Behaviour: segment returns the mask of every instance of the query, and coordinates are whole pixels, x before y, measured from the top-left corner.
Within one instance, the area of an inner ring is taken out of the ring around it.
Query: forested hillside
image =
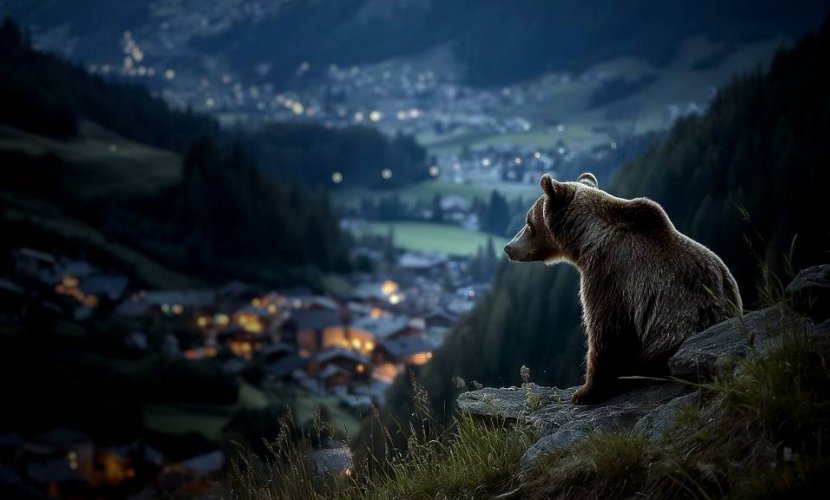
[[[338,185],[344,187],[366,187],[370,188],[399,186],[429,178],[425,150],[413,138],[406,136],[387,137],[374,128],[357,126],[335,129],[305,124],[276,123],[268,125],[257,131],[248,133],[244,140],[253,152],[264,171],[280,178],[291,178],[309,185],[332,187],[332,175],[337,171],[341,176]],[[382,177],[381,172],[388,167],[393,175],[387,179]]]
[[[722,90],[705,116],[684,119],[675,125],[668,137],[640,160],[625,167],[608,191],[623,197],[647,196],[663,204],[678,229],[703,243],[721,255],[738,280],[747,309],[756,303],[758,283],[763,276],[756,254],[781,273],[784,256],[792,254],[795,269],[830,260],[830,221],[825,190],[830,183],[830,171],[826,164],[827,139],[830,134],[830,22],[825,22],[822,29],[776,57],[768,71],[744,75]],[[458,390],[452,382],[454,376],[492,386],[520,384],[519,367],[528,365],[533,382],[566,386],[580,383],[584,350],[577,295],[578,281],[576,272],[564,264],[550,269],[540,264],[503,263],[492,292],[453,331],[419,378],[431,395],[434,409],[445,414],[453,409],[452,401]],[[402,420],[411,413],[408,380],[398,380],[389,395],[390,406]]]
[[[52,56],[31,49],[16,26],[7,20],[0,29],[0,210],[4,247],[31,246],[72,253],[102,253],[100,260],[111,263],[141,283],[163,286],[183,281],[151,277],[141,267],[166,268],[210,281],[235,277],[278,283],[307,283],[321,272],[348,270],[348,258],[341,232],[325,194],[313,192],[289,179],[279,183],[261,172],[250,155],[206,116],[172,110],[140,88],[91,77],[81,69]],[[301,156],[309,144],[294,147]]]
[[[220,130],[216,121],[206,115],[172,109],[160,98],[153,97],[145,87],[108,81],[50,54],[32,50],[16,25],[7,19],[0,27],[0,122],[24,130],[53,138],[70,139],[77,136],[79,120],[90,120],[133,141],[182,153],[195,136],[210,136],[226,146],[236,142],[243,143],[256,157],[264,172],[275,176],[280,180],[291,180],[307,184],[331,184],[331,176],[336,170],[342,174],[344,185],[373,187],[400,184],[427,177],[426,152],[409,137],[388,138],[374,128],[356,127],[344,129],[328,129],[318,125],[272,124],[258,132],[240,131],[228,133]],[[383,168],[393,168],[393,177],[387,182],[380,177]]]

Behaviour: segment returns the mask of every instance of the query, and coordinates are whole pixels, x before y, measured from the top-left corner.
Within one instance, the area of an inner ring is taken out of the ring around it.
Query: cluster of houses
[[[354,275],[351,292],[337,296],[316,294],[304,289],[270,290],[236,281],[214,288],[178,290],[146,290],[133,287],[127,276],[101,270],[86,260],[53,255],[32,248],[19,248],[11,253],[12,274],[0,282],[0,320],[8,324],[46,315],[82,323],[110,317],[132,326],[122,340],[125,347],[183,362],[213,358],[229,376],[241,376],[248,367],[256,367],[263,375],[263,387],[275,384],[292,387],[300,394],[331,396],[357,415],[365,415],[371,405],[383,406],[385,389],[401,371],[428,363],[447,330],[468,310],[485,287],[467,287],[446,292],[436,281],[454,263],[444,255],[402,253],[397,270],[385,279],[373,274]],[[158,492],[207,491],[209,477],[223,466],[223,457],[220,451],[182,461],[170,461],[145,443],[137,442],[116,447],[99,447],[90,437],[72,430],[56,428],[40,436],[24,438],[16,434],[0,435],[0,490],[29,494],[31,488],[55,496],[69,496],[92,488],[105,489],[149,478]]]
[[[12,253],[16,279],[0,281],[0,291],[4,296],[3,314],[12,319],[42,311],[82,322],[106,315],[134,320],[134,330],[123,341],[139,351],[152,348],[141,326],[150,320],[171,327],[158,349],[166,356],[195,360],[216,357],[222,351],[232,354],[223,365],[228,372],[238,375],[250,362],[262,365],[269,379],[292,383],[316,393],[346,394],[345,390],[380,381],[388,384],[405,366],[426,364],[449,326],[475,302],[464,290],[446,293],[435,281],[451,262],[446,255],[402,253],[394,281],[370,275],[356,276],[351,294],[336,297],[313,294],[305,289],[273,291],[235,281],[216,288],[181,290],[131,290],[127,276],[103,272],[85,260],[57,257],[35,249],[21,248]],[[356,396],[373,395],[371,403],[381,403],[382,392],[359,390]]]
[[[148,497],[191,496],[210,492],[213,488],[212,477],[219,472],[225,461],[220,450],[181,461],[172,462],[156,449],[138,440],[118,446],[101,446],[90,435],[63,428],[56,428],[25,440],[16,433],[0,434],[0,498],[88,498],[91,491],[95,491],[98,498],[117,498],[137,493],[138,488]]]

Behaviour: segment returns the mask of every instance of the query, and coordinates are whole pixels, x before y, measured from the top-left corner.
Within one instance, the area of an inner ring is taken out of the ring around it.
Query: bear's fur
[[[587,355],[585,383],[573,396],[574,403],[591,403],[603,400],[619,389],[619,376],[652,374],[665,370],[667,360],[687,337],[716,323],[739,314],[742,305],[736,281],[719,257],[707,248],[677,231],[662,208],[656,202],[643,198],[628,200],[615,197],[599,189],[594,175],[587,173],[581,175],[577,182],[559,182],[546,175],[541,178],[542,195],[527,212],[526,224],[504,249],[511,261],[570,262],[581,272],[580,296],[587,339]]]

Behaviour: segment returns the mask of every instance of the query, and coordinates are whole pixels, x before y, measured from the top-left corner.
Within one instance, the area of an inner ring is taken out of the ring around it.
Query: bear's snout
[[[505,244],[504,251],[506,255],[507,255],[509,260],[513,260],[513,254],[512,256],[513,247],[511,244],[507,244],[506,246]]]

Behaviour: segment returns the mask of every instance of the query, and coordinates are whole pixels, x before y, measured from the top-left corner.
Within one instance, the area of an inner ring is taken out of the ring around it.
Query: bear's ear
[[[558,186],[557,185],[558,183],[548,174],[544,174],[540,180],[540,184],[544,193],[549,197],[555,197]]]
[[[593,174],[589,173],[582,173],[577,180],[577,182],[580,182],[591,187],[598,188],[598,182],[596,178]]]

